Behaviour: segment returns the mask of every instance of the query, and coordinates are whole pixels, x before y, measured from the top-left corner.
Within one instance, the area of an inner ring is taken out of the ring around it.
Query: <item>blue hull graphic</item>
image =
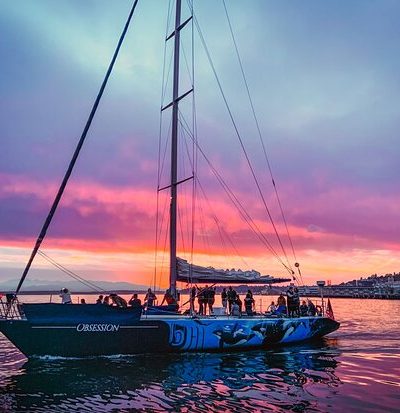
[[[269,347],[273,344],[299,342],[317,337],[321,337],[339,328],[339,323],[328,318],[316,317],[306,317],[293,319],[257,317],[240,318],[224,317],[213,319],[201,318],[203,319],[171,320],[167,321],[169,328],[169,344],[174,351],[208,351],[241,348]]]

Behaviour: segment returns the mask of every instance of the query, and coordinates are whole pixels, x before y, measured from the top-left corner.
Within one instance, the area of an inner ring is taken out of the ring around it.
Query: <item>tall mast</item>
[[[181,0],[176,0],[176,5],[174,49],[174,72],[173,76],[172,117],[171,155],[171,173],[170,192],[171,196],[170,211],[170,291],[173,296],[176,296],[176,283],[177,277],[176,254],[176,247],[177,241],[176,237],[177,229],[177,148],[178,126],[179,78],[179,66],[180,44],[181,7]]]

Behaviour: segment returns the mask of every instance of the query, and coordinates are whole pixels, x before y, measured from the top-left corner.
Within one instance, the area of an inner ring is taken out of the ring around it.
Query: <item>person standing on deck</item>
[[[283,314],[287,314],[286,300],[283,294],[284,293],[281,293],[277,300],[277,306],[276,312],[278,315]]]
[[[72,304],[71,296],[69,290],[67,288],[63,288],[60,292],[59,297],[61,297],[62,301],[62,304]]]
[[[208,300],[209,314],[212,315],[213,313],[213,306],[215,302],[215,294],[216,292],[215,287],[210,287],[208,291],[207,298],[208,296]]]
[[[152,292],[151,288],[148,288],[147,292],[144,299],[144,305],[148,307],[152,307],[157,299],[156,295]]]
[[[202,289],[200,289],[197,295],[199,307],[199,315],[205,315],[205,308],[206,293],[204,288]]]
[[[244,300],[245,307],[246,313],[247,315],[252,316],[254,313],[254,308],[255,302],[252,294],[250,290],[249,289]]]
[[[242,314],[242,307],[243,305],[242,300],[241,300],[239,295],[237,293],[235,302],[239,307],[240,314]]]
[[[225,309],[225,314],[226,312],[228,300],[227,299],[227,295],[226,288],[224,287],[221,293],[221,300],[223,308]]]
[[[300,299],[299,292],[297,287],[294,288],[293,301],[293,306],[294,316],[300,317]]]
[[[295,293],[293,287],[294,286],[290,286],[286,293],[287,297],[288,316],[290,317],[294,317],[295,315],[295,304],[294,299]]]
[[[227,293],[228,307],[229,312],[231,315],[232,306],[235,301],[236,303],[237,294],[235,290],[233,290],[232,286],[230,286]]]

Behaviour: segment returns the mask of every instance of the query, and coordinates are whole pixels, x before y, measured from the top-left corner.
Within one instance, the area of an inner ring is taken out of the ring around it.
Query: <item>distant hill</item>
[[[20,293],[29,292],[44,292],[42,291],[51,292],[58,292],[62,288],[67,288],[72,292],[92,292],[96,290],[76,281],[53,281],[34,279],[26,279]],[[124,282],[92,281],[90,283],[107,292],[120,291],[146,291],[149,286]],[[0,282],[0,292],[10,292],[15,291],[19,280],[9,280]]]

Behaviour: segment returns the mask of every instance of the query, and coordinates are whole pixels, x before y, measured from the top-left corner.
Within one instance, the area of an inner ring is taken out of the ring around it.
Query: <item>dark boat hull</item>
[[[0,331],[24,354],[28,357],[53,356],[60,357],[77,357],[123,355],[146,353],[201,351],[228,351],[236,349],[257,348],[266,348],[281,343],[299,342],[323,336],[337,329],[340,325],[335,321],[324,317],[305,317],[294,319],[277,319],[263,317],[233,318],[229,317],[207,318],[194,318],[183,316],[153,316],[127,324],[119,324],[115,322],[43,323],[33,323],[27,320],[0,320]]]

